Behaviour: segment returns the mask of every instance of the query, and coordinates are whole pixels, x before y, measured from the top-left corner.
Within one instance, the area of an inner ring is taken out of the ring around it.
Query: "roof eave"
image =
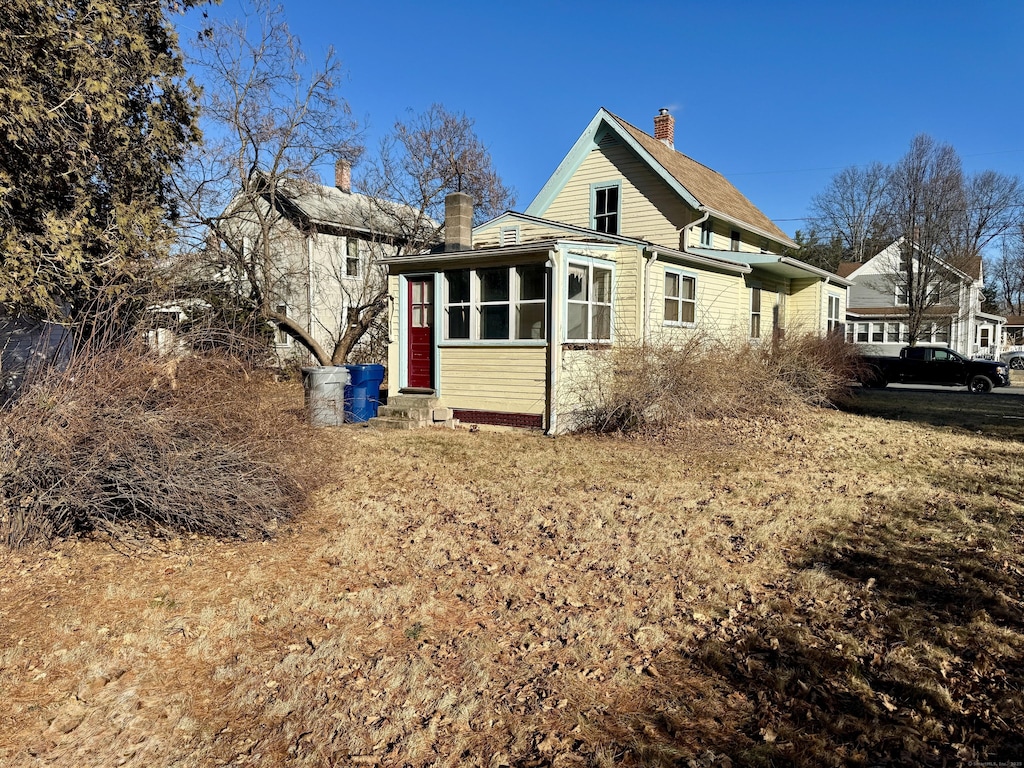
[[[749,231],[769,239],[786,247],[799,249],[800,245],[787,237],[780,238],[778,235],[767,231],[761,228],[712,208],[702,205],[702,209],[723,220],[728,221]]]
[[[676,259],[701,266],[723,270],[742,275],[748,274],[753,270],[749,265],[738,262],[710,257],[695,253],[688,250],[681,251],[648,244],[647,249],[659,255],[666,255]]]
[[[804,270],[826,280],[826,282],[841,285],[848,288],[853,286],[853,282],[836,274],[805,263],[799,260],[784,256],[779,256],[779,262],[788,265]]]
[[[388,266],[395,264],[423,265],[434,264],[443,265],[473,260],[491,261],[503,258],[523,256],[540,253],[549,253],[563,246],[575,246],[583,248],[610,249],[616,246],[611,243],[598,243],[562,238],[554,238],[515,245],[500,246],[458,251],[428,253],[380,258],[375,262]]]

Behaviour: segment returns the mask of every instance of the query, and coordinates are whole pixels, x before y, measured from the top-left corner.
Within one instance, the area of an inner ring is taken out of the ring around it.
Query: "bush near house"
[[[848,385],[855,377],[861,359],[854,348],[836,335],[825,336],[806,334],[778,340],[771,344],[757,344],[747,340],[726,343],[698,334],[682,345],[635,344],[622,346],[612,351],[593,377],[579,386],[579,398],[584,404],[581,422],[582,429],[600,432],[659,433],[695,419],[755,416],[785,419],[798,405],[828,405],[847,392]]]

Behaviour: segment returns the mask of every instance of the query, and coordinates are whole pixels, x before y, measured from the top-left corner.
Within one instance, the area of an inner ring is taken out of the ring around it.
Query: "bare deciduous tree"
[[[830,239],[838,241],[847,259],[861,262],[873,256],[888,243],[884,242],[888,210],[885,205],[887,184],[892,170],[878,161],[865,167],[852,166],[841,171],[834,176],[826,190],[812,198],[810,209],[813,230]]]
[[[951,145],[939,143],[924,134],[912,139],[910,149],[893,168],[887,185],[886,204],[889,219],[887,231],[891,240],[900,240],[899,258],[881,278],[907,307],[907,331],[911,345],[919,338],[930,310],[939,305],[960,306],[961,281],[949,267],[970,274],[967,253],[951,248],[955,238],[954,232],[967,207],[964,178],[960,159]]]
[[[203,84],[202,119],[206,140],[187,164],[178,187],[183,206],[190,214],[191,229],[182,234],[200,257],[200,272],[254,318],[270,323],[302,345],[323,365],[332,361],[334,350],[324,349],[309,323],[310,265],[307,239],[316,233],[309,219],[296,214],[296,198],[317,193],[316,167],[340,157],[353,161],[360,155],[359,134],[348,105],[339,93],[340,63],[330,49],[319,66],[310,65],[296,37],[291,33],[279,7],[270,6],[270,0],[253,0],[246,17],[233,21],[216,20],[192,42],[190,65]],[[298,296],[304,297],[302,312],[297,315],[280,310]],[[206,236],[212,230],[220,245],[212,249]]]
[[[368,208],[365,220],[377,243],[387,243],[389,256],[397,256],[421,252],[439,241],[444,221],[444,199],[450,192],[463,191],[473,196],[475,203],[474,220],[478,222],[514,206],[514,193],[504,185],[494,168],[489,152],[474,132],[474,122],[464,114],[452,112],[437,103],[424,112],[396,122],[391,133],[382,140],[377,155],[368,160],[363,176],[357,185]],[[387,337],[382,328],[389,299],[385,268],[373,263],[374,278],[363,283],[358,302],[350,303],[338,349],[346,355],[365,334]]]
[[[361,184],[362,190],[380,206],[379,213],[406,234],[410,243],[429,241],[437,235],[443,221],[445,196],[451,192],[466,192],[474,198],[474,224],[510,209],[515,203],[515,193],[504,184],[494,168],[489,152],[474,132],[474,122],[463,113],[452,112],[435,103],[423,113],[410,115],[409,120],[396,122],[392,132],[382,140],[376,157],[370,160]],[[417,210],[421,215],[410,221],[394,214],[402,208]]]
[[[1019,316],[1024,315],[1024,231],[1019,227],[1014,231],[1007,234],[1002,241],[999,255],[989,263],[988,277],[989,283],[994,289],[994,298],[1006,313]]]
[[[231,293],[253,315],[273,324],[308,350],[322,364],[343,364],[364,338],[378,349],[386,340],[387,280],[379,258],[423,251],[439,238],[445,194],[460,189],[475,196],[480,213],[488,215],[513,203],[511,193],[502,183],[470,119],[436,104],[424,113],[397,123],[355,187],[361,194],[339,196],[316,182],[314,168],[336,157],[349,164],[361,155],[358,130],[335,86],[341,69],[331,51],[320,68],[310,69],[280,13],[264,0],[254,0],[254,13],[241,22],[215,25],[197,41],[194,58],[207,83],[204,114],[212,138],[195,160],[186,198],[196,224],[213,230],[222,244],[222,252],[197,247],[207,263],[221,261],[221,273],[230,279]],[[280,311],[286,298],[299,296],[299,313]],[[316,215],[345,209],[345,223]],[[358,266],[353,271],[349,247],[359,242]],[[359,237],[335,237],[351,233],[349,226]]]
[[[865,262],[896,241],[900,251],[881,272],[875,290],[898,297],[898,303],[907,306],[907,332],[911,345],[928,329],[931,315],[969,310],[961,294],[965,281],[977,278],[984,248],[1020,221],[1021,185],[1017,178],[990,171],[965,176],[956,149],[925,135],[915,136],[907,153],[892,167],[875,163],[863,169],[849,167],[835,176],[826,190],[812,200],[812,226],[819,235],[841,242],[846,259]]]

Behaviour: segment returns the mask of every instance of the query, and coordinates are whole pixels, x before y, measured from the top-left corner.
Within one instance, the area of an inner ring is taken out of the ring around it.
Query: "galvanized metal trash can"
[[[314,426],[341,426],[345,421],[345,392],[350,380],[349,369],[343,366],[302,367],[302,378],[305,396],[305,405],[310,424]]]

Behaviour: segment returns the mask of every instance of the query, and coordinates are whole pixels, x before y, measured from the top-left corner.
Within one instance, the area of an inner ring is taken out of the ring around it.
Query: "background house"
[[[903,261],[908,251],[902,237],[865,262],[843,262],[837,271],[851,281],[847,311],[847,341],[862,345],[870,354],[895,355],[911,341],[908,326],[908,301]],[[981,258],[973,258],[957,266],[933,258],[934,291],[923,308],[924,321],[915,343],[947,346],[965,356],[995,357],[999,352],[1006,318],[982,311],[983,265]]]
[[[525,213],[508,212],[473,229],[471,201],[464,195],[453,196],[446,218],[445,251],[388,259],[391,294],[398,302],[392,321],[389,354],[389,399],[413,393],[429,398],[431,407],[464,421],[537,427],[553,432],[572,427],[581,388],[593,366],[615,345],[653,341],[675,343],[697,335],[716,340],[752,339],[768,342],[788,332],[841,332],[849,283],[845,279],[779,254],[794,243],[722,176],[673,150],[673,119],[664,109],[655,119],[655,136],[650,136],[603,109],[599,111]]]
[[[256,271],[260,286],[269,299],[271,311],[295,322],[330,356],[350,325],[369,307],[386,300],[386,274],[377,259],[395,253],[402,242],[383,214],[380,202],[351,190],[351,169],[348,162],[340,159],[335,166],[335,186],[294,179],[278,182],[272,194],[248,195],[228,207],[228,212],[218,223],[219,233],[236,257],[223,259],[223,276],[237,296],[246,296],[251,280],[248,270]],[[348,362],[385,362],[387,341],[387,311],[381,311],[350,355]],[[279,326],[272,336],[272,349],[280,363],[306,362],[311,358],[306,348]],[[390,206],[390,215],[402,206]]]

